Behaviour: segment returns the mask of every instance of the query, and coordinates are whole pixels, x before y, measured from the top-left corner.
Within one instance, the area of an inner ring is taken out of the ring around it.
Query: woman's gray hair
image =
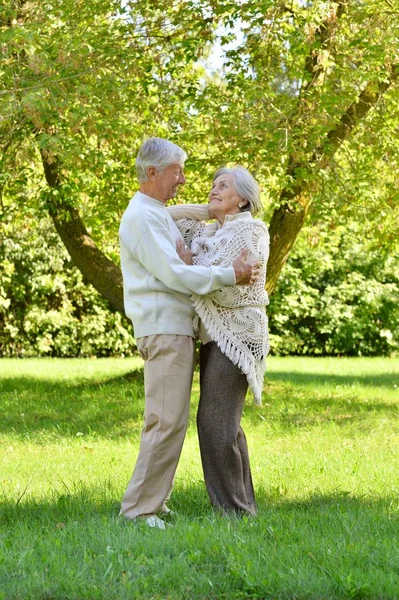
[[[235,166],[231,168],[223,167],[218,170],[213,177],[213,181],[218,177],[222,175],[229,174],[233,175],[235,188],[240,198],[247,201],[246,205],[240,208],[240,212],[249,211],[254,215],[259,212],[261,208],[260,192],[258,183],[245,167],[239,166]]]
[[[149,167],[155,167],[158,171],[162,171],[171,164],[178,164],[182,166],[187,158],[187,153],[174,143],[162,138],[151,137],[147,139],[141,146],[136,159],[136,169],[139,182],[144,182],[148,180],[148,176],[147,171]]]

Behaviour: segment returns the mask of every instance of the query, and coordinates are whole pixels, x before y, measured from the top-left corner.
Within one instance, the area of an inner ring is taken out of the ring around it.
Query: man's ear
[[[149,168],[148,166],[147,172],[148,180],[150,181],[154,181],[154,178],[155,180],[157,174],[157,170],[155,167],[151,166]]]

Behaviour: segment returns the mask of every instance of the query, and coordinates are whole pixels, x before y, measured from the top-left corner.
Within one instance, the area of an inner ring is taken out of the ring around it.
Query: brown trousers
[[[200,355],[200,398],[197,419],[197,424],[205,483],[212,505],[224,511],[255,515],[257,511],[246,440],[245,435],[240,425],[248,383],[246,377],[220,350],[214,341],[201,346]]]
[[[172,490],[175,473],[180,456],[187,428],[195,352],[195,340],[189,336],[164,334],[143,337],[136,340],[139,351],[144,361],[145,402],[144,423],[141,438],[139,453],[133,474],[123,498],[120,513],[132,520],[138,516],[157,513],[169,497]]]

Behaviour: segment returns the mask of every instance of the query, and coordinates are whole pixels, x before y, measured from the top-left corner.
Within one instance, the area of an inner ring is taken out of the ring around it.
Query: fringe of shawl
[[[241,351],[227,335],[220,330],[212,314],[210,313],[207,305],[209,301],[203,296],[192,295],[191,299],[196,312],[203,324],[208,334],[217,344],[222,353],[228,357],[247,377],[249,387],[254,397],[254,401],[256,405],[262,405],[262,398],[263,378],[266,368],[266,360],[258,361],[258,369],[255,368],[256,361],[252,355],[248,355]],[[256,376],[258,370],[258,377]]]

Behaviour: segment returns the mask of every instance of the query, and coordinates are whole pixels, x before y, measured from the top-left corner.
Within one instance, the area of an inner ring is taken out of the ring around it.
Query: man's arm
[[[121,242],[132,256],[140,263],[152,277],[160,281],[168,288],[189,295],[193,293],[203,295],[226,285],[233,285],[235,281],[234,268],[188,266],[178,257],[175,246],[175,239],[168,227],[161,219],[148,219],[144,230],[138,231],[137,223],[133,220],[125,223],[125,227],[120,229],[120,236]]]
[[[171,289],[188,294],[194,293],[203,295],[227,285],[234,285],[236,281],[236,270],[240,283],[249,283],[254,275],[254,268],[247,263],[246,265],[240,263],[235,267],[217,267],[187,266],[178,256],[175,249],[173,236],[167,227],[163,225],[161,221],[150,221],[136,244],[132,247],[132,236],[131,232],[134,228],[134,224],[126,223],[126,227],[120,230],[121,241],[152,276],[161,281],[166,286]]]
[[[233,263],[234,273],[235,271],[236,284],[239,285],[251,284],[255,282],[259,276],[260,272],[260,265],[259,261],[247,262],[249,250],[244,249]],[[187,265],[192,265],[192,258],[194,254],[190,249],[185,246],[183,240],[178,240],[176,248],[177,253],[183,262]]]

